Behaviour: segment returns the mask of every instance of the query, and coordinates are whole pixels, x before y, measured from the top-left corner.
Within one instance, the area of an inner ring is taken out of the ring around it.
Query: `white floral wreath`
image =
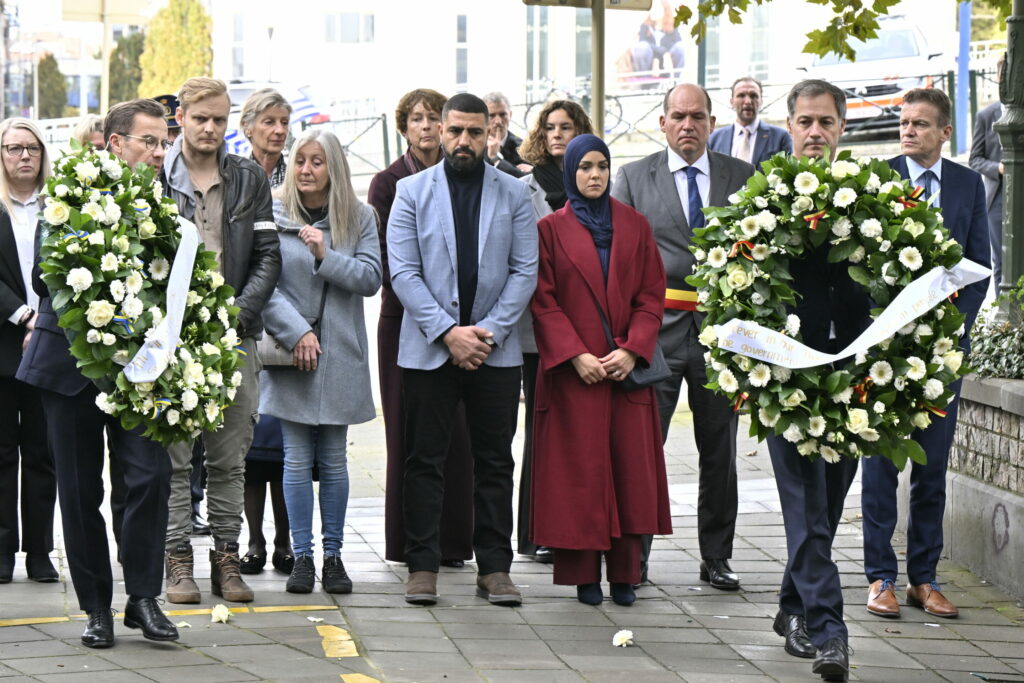
[[[166,315],[167,280],[181,239],[176,227],[177,204],[162,195],[162,187],[149,166],[141,165],[134,171],[109,153],[75,145],[54,163],[54,174],[47,180],[43,216],[44,239],[40,251],[42,278],[52,295],[52,303],[81,372],[101,389],[96,405],[131,430],[143,424],[145,436],[164,444],[187,440],[222,425],[224,409],[232,404],[241,379],[234,290],[224,282],[213,253],[197,249],[178,346],[168,366],[155,382],[131,383],[122,371]]]
[[[908,459],[924,463],[924,451],[908,435],[929,425],[934,416],[943,417],[953,394],[948,386],[967,371],[957,344],[963,333],[963,315],[946,300],[877,346],[843,364],[792,370],[753,359],[718,346],[718,327],[733,319],[749,320],[800,341],[800,319],[786,308],[797,302],[788,265],[828,241],[830,263],[848,262],[850,277],[864,287],[876,306],[871,315],[875,318],[909,282],[935,266],[951,267],[962,259],[962,249],[943,226],[941,212],[918,200],[922,188],[914,189],[883,161],[864,158],[854,161],[846,150],[834,162],[779,154],[766,162],[741,190],[730,197],[730,206],[707,209],[708,226],[695,230],[691,248],[698,262],[688,281],[698,289],[699,310],[707,312],[700,338],[707,351],[709,387],[729,397],[736,410],[750,410],[751,434],[761,440],[774,433],[795,444],[800,455],[835,462],[842,456],[884,455],[902,469]]]

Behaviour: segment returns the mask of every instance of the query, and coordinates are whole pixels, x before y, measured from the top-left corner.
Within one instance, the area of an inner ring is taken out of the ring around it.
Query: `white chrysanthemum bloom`
[[[850,234],[852,226],[850,219],[844,216],[835,221],[831,227],[831,232],[839,237],[846,237]]]
[[[756,216],[757,223],[760,228],[768,232],[774,231],[777,226],[777,218],[775,214],[767,210],[761,210]]]
[[[75,165],[73,169],[76,177],[79,182],[88,185],[99,176],[100,172],[99,168],[90,162],[82,161]]]
[[[893,377],[893,371],[891,365],[886,361],[876,361],[870,368],[869,374],[873,382],[879,386],[883,386],[889,383]]]
[[[897,330],[897,334],[905,336],[913,333],[916,327],[916,322],[912,321]]]
[[[788,314],[785,325],[785,331],[788,336],[795,336],[799,333],[801,326],[801,320],[796,314]]]
[[[168,425],[173,426],[179,422],[180,418],[180,414],[176,409],[171,409],[166,411],[165,416]]]
[[[860,438],[864,439],[865,441],[872,442],[878,441],[880,437],[878,431],[873,428],[866,428],[859,434]]]
[[[112,361],[122,366],[126,366],[131,360],[131,357],[126,349],[120,349],[113,354]]]
[[[93,328],[101,328],[107,325],[112,319],[116,312],[116,308],[111,302],[101,299],[95,299],[89,303],[86,313],[86,320]]]
[[[117,270],[118,266],[118,258],[115,254],[108,252],[102,256],[100,260],[100,269],[104,272],[112,272]]]
[[[961,368],[963,360],[963,352],[959,350],[952,350],[946,352],[942,357],[943,364],[952,372],[957,373]]]
[[[934,400],[940,397],[944,390],[942,382],[937,379],[933,378],[926,381],[924,385],[923,392],[924,397],[929,400]]]
[[[105,213],[103,209],[99,204],[100,203],[89,201],[80,209],[80,213],[87,216],[98,223],[103,221],[105,217]]]
[[[695,260],[699,263],[705,260],[707,256],[706,252],[702,249],[697,249],[694,253]]]
[[[803,439],[803,433],[799,426],[792,422],[783,433],[783,438],[792,443],[797,443]]]
[[[791,213],[794,215],[807,212],[814,208],[813,200],[809,197],[805,196],[800,196],[791,204]]]
[[[753,202],[755,206],[760,209],[766,209],[769,203],[766,197],[758,195],[753,198]]]
[[[227,309],[223,306],[219,306],[216,311],[216,315],[218,319],[225,328],[229,326],[229,317]]]
[[[748,215],[743,218],[739,223],[739,227],[740,231],[746,238],[751,239],[757,236],[760,231],[760,227],[756,216]]]
[[[187,386],[197,386],[205,383],[205,376],[202,364],[193,361],[186,363],[182,373],[182,376]]]
[[[885,412],[886,407],[884,403],[880,401],[876,401],[872,408],[874,412],[880,414]]]
[[[803,456],[808,456],[818,452],[819,445],[816,440],[808,440],[797,444],[797,453]]]
[[[163,281],[169,276],[170,270],[170,266],[167,260],[163,258],[155,258],[149,265],[148,269],[150,274],[154,281]]]
[[[830,446],[824,446],[818,451],[825,462],[832,464],[838,463],[841,457],[839,452]]]
[[[846,422],[846,427],[849,432],[853,434],[860,434],[862,431],[870,426],[870,419],[867,411],[860,408],[854,408],[849,410]]]
[[[877,174],[871,172],[865,184],[864,188],[867,192],[872,193],[877,193],[880,188],[880,179]]]
[[[931,424],[931,418],[926,412],[916,412],[911,416],[911,421],[914,426],[919,429],[925,429]]]
[[[916,247],[904,247],[899,254],[899,260],[905,267],[912,271],[916,271],[921,268],[923,261],[922,257],[919,251]]]
[[[198,309],[198,315],[201,321],[205,323],[209,321],[211,316],[209,309],[205,308]]]
[[[113,159],[105,160],[102,164],[102,169],[105,174],[115,179],[120,178],[122,174],[122,169],[120,164],[117,160],[112,158]]]
[[[808,435],[815,437],[819,437],[824,433],[826,426],[826,420],[821,416],[815,416],[809,417]]]
[[[902,376],[898,376],[893,381],[893,385],[895,389],[899,391],[903,391],[906,387],[906,378]]]
[[[228,387],[226,390],[226,394],[229,400],[234,400],[237,391],[237,387]]]
[[[780,196],[787,196],[790,194],[790,190],[789,186],[783,183],[781,183],[774,188],[776,193]]]
[[[879,244],[879,250],[882,252],[888,252],[892,245],[889,240],[882,240]]]
[[[190,389],[186,389],[182,394],[181,400],[183,409],[187,411],[191,411],[197,407],[198,403],[198,396],[194,390]]]
[[[139,272],[133,270],[125,279],[125,285],[127,292],[134,295],[137,294],[141,291],[143,284],[143,279]]]
[[[158,325],[162,322],[163,318],[163,313],[161,309],[156,306],[152,306],[148,310],[152,318],[152,323],[154,327]]]
[[[791,377],[792,373],[791,369],[777,365],[773,365],[771,369],[773,379],[782,383],[788,382]]]
[[[795,191],[799,194],[804,195],[808,195],[814,192],[818,189],[820,183],[816,175],[808,171],[805,171],[798,174],[795,178],[793,183]]]
[[[917,324],[914,330],[914,334],[915,338],[930,336],[933,334],[933,330],[931,326],[925,323]]]
[[[122,309],[125,315],[131,318],[136,318],[140,316],[144,309],[144,304],[139,298],[133,297],[127,297],[122,304]]]
[[[852,263],[860,263],[864,258],[866,253],[863,246],[858,246],[854,252],[847,258]]]
[[[89,269],[82,267],[70,269],[66,279],[66,285],[72,288],[73,292],[80,293],[88,289],[93,283],[93,275]]]
[[[94,231],[89,234],[87,238],[87,242],[93,246],[105,246],[105,238],[104,233],[98,231]]]
[[[86,334],[86,339],[88,343],[92,344],[96,344],[101,343],[102,337],[101,332],[95,329],[89,329]]]
[[[833,205],[839,208],[845,208],[857,200],[857,192],[851,188],[845,187],[839,189],[833,196],[832,201]]]
[[[792,408],[803,404],[806,400],[806,394],[801,389],[797,389],[788,396],[780,401],[783,406]]]
[[[103,345],[108,346],[113,346],[116,341],[116,337],[111,333],[103,333],[101,341]]]
[[[230,381],[230,385],[233,387],[237,387],[241,385],[242,379],[242,375],[240,371],[235,371],[232,375]]]
[[[205,404],[205,415],[208,422],[215,422],[220,413],[220,409],[216,402],[211,400]]]
[[[718,379],[719,386],[727,393],[733,393],[739,390],[739,384],[733,372],[728,369],[723,369],[719,372]]]
[[[194,306],[201,302],[202,298],[193,290],[189,290],[187,294],[187,305]]]
[[[762,244],[757,244],[751,251],[751,257],[756,261],[765,261],[771,252],[770,248],[766,245]]]
[[[941,337],[933,344],[933,352],[937,355],[942,355],[953,349],[953,341],[947,337]]]
[[[882,227],[880,221],[874,218],[868,218],[859,224],[859,231],[866,237],[871,238],[875,238],[882,235]]]
[[[51,202],[45,208],[43,214],[44,220],[48,223],[55,226],[65,223],[70,218],[70,211],[68,206],[62,202]],[[61,185],[57,187],[65,187]]]
[[[112,240],[112,247],[118,252],[123,254],[128,252],[130,248],[130,240],[124,235],[120,235]]]
[[[95,401],[96,406],[103,412],[110,415],[113,415],[117,407],[106,392],[101,392],[96,396]]]
[[[920,358],[915,356],[911,356],[906,359],[910,367],[906,374],[907,377],[913,380],[921,380],[927,375],[927,364]]]
[[[748,379],[751,385],[757,387],[765,387],[771,379],[771,372],[768,366],[762,363],[759,363],[751,370]]]
[[[104,210],[103,222],[109,225],[113,225],[117,224],[121,217],[121,210],[119,205],[111,202],[107,204]]]
[[[758,420],[766,427],[773,428],[778,421],[781,413],[771,414],[764,408],[760,408],[758,412]]]
[[[765,299],[764,296],[757,292],[751,293],[751,302],[756,305],[761,305],[765,303]]]
[[[701,331],[698,337],[698,341],[704,346],[708,348],[714,348],[717,344],[718,337],[717,334],[717,326],[713,325],[709,325]]]
[[[698,303],[706,303],[709,297],[708,289],[703,289],[698,292]]]

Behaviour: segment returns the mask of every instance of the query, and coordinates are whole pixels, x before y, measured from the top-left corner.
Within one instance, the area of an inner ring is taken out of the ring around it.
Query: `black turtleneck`
[[[459,326],[472,325],[471,315],[477,287],[480,207],[484,175],[484,163],[478,163],[470,171],[462,172],[454,169],[446,157],[444,164],[444,168],[449,188],[452,205],[457,249],[459,304]]]

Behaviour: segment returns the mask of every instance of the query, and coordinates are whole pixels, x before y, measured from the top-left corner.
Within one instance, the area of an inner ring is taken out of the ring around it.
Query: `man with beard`
[[[404,307],[398,359],[403,375],[407,421],[408,454],[405,467],[404,506],[408,576],[405,598],[410,604],[434,604],[437,599],[437,574],[440,562],[439,529],[444,487],[444,465],[459,403],[463,401],[474,463],[474,549],[478,565],[477,594],[498,605],[520,605],[522,597],[510,578],[514,460],[510,449],[516,426],[522,358],[518,323],[535,289],[538,255],[537,234],[527,186],[483,162],[488,132],[488,107],[479,97],[463,93],[450,98],[442,109],[443,162],[399,182],[387,229],[387,247],[393,289]]]
[[[730,105],[736,114],[736,122],[715,130],[709,138],[708,147],[713,151],[729,155],[751,164],[757,169],[763,161],[767,160],[780,151],[792,153],[792,139],[785,129],[760,121],[759,114],[763,101],[761,83],[752,77],[744,76],[734,82],[731,90]]]

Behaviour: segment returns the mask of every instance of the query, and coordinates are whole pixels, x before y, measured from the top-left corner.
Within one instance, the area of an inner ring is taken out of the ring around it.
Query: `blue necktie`
[[[705,223],[705,217],[701,210],[702,208],[702,203],[696,180],[696,176],[701,171],[693,166],[689,166],[685,168],[687,178],[688,196],[688,223],[690,228],[697,228],[704,227]]]
[[[924,190],[921,199],[926,202],[931,198],[932,193],[931,189],[932,181],[935,177],[934,171],[926,170],[918,177],[918,183]]]

